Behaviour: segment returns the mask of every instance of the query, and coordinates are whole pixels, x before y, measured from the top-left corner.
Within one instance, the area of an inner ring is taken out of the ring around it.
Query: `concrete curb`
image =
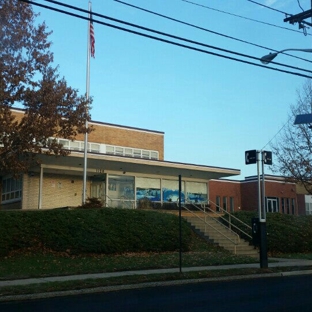
[[[94,293],[136,289],[151,287],[169,286],[176,285],[181,285],[193,283],[209,282],[238,280],[251,279],[267,278],[274,277],[282,277],[304,275],[312,274],[312,270],[303,270],[301,271],[296,271],[273,273],[269,273],[257,274],[234,276],[222,277],[208,278],[196,279],[176,280],[161,282],[151,282],[135,284],[123,285],[111,286],[99,287],[76,290],[63,291],[43,293],[20,295],[0,296],[0,302],[11,301],[32,300],[48,298],[66,296],[89,294]]]

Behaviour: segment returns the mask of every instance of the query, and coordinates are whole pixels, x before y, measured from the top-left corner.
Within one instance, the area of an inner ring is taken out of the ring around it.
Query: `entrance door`
[[[92,181],[91,188],[91,197],[93,198],[97,198],[104,202],[105,200],[105,181]]]
[[[276,198],[267,198],[267,212],[277,212],[279,211],[278,206],[278,202]]]

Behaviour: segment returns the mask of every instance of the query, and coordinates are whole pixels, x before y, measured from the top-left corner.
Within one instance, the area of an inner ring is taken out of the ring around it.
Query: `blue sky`
[[[240,169],[242,174],[237,179],[256,174],[256,165],[246,166],[244,156],[245,150],[260,149],[270,150],[269,144],[288,119],[290,105],[296,103],[297,93],[305,82],[305,78],[266,69],[186,49],[145,38],[94,23],[95,37],[95,59],[91,59],[90,95],[94,98],[91,113],[93,120],[165,132],[165,160],[229,168]],[[129,3],[197,26],[251,43],[249,44],[197,29],[147,13],[111,0],[92,0],[92,8],[94,12],[217,47],[257,57],[267,54],[272,50],[280,50],[288,48],[312,48],[312,38],[310,29],[306,37],[296,26],[284,22],[285,15],[245,0],[194,0],[190,3],[180,0],[124,0]],[[59,66],[59,74],[65,77],[69,85],[79,90],[81,94],[85,93],[86,87],[87,21],[37,7],[35,11],[40,13],[39,22],[44,20],[53,33],[50,37],[55,64]],[[297,0],[258,0],[258,2],[290,14],[301,13]],[[309,69],[312,64],[286,55],[278,55],[276,62]],[[65,3],[88,9],[88,0],[69,0]],[[289,51],[293,55],[311,60],[312,54]],[[304,10],[310,9],[311,0],[299,0]],[[232,56],[226,53],[204,48],[209,51]],[[37,3],[52,5],[42,0],[36,0]],[[261,48],[251,44],[261,45],[268,48]],[[249,60],[260,65],[256,60]]]

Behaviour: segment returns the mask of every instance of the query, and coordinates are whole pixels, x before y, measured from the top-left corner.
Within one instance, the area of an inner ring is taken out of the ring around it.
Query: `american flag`
[[[90,20],[89,26],[90,24],[89,28],[90,27],[89,31],[90,35],[90,47],[91,57],[95,58],[95,44],[94,29],[92,19],[92,12],[90,15],[91,22]]]

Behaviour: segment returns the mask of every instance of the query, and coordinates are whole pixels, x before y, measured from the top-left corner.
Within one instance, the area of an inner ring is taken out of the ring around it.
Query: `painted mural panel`
[[[179,196],[179,184],[178,180],[162,180],[162,188],[163,198],[163,202],[178,202]],[[181,189],[182,187],[181,194],[181,202],[185,202],[184,187],[184,182],[182,182]]]
[[[197,203],[206,203],[208,198],[207,193],[207,185],[206,183],[194,182],[186,182],[186,197],[187,195],[186,201],[192,203],[196,204]]]
[[[160,179],[148,178],[137,177],[136,180],[136,199],[139,200],[145,198],[149,199],[151,201],[156,202],[160,202],[161,200]]]

